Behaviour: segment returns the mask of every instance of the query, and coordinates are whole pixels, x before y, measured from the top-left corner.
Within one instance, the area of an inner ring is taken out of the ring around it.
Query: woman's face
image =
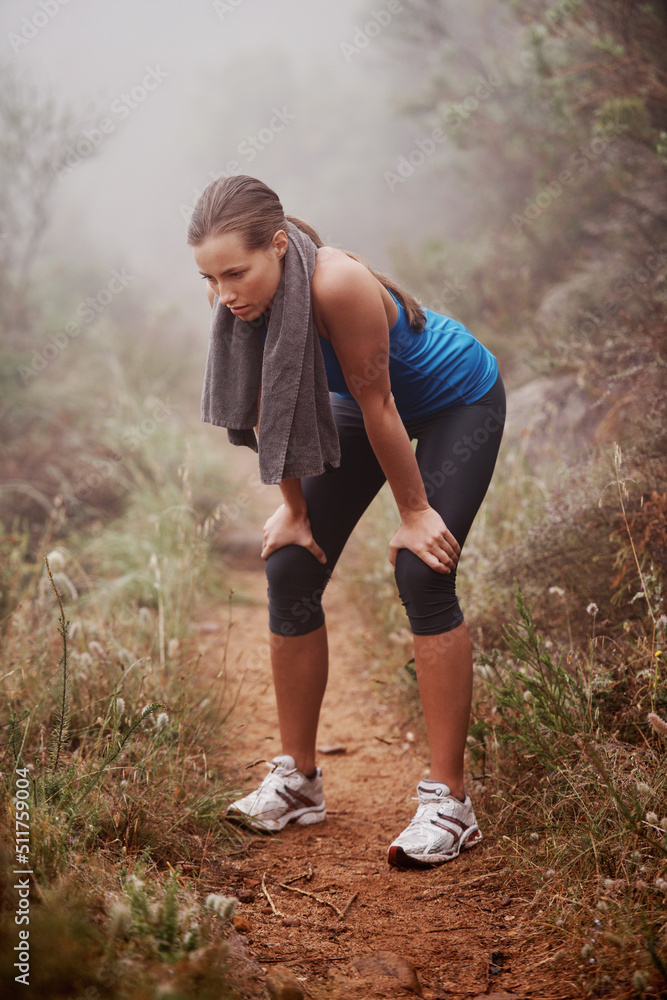
[[[280,229],[275,235],[270,246],[263,250],[248,250],[240,233],[232,232],[208,237],[202,244],[193,248],[195,261],[202,275],[219,298],[221,303],[229,307],[233,314],[248,322],[256,319],[270,308],[282,275],[284,255],[287,249],[288,239],[286,233]]]

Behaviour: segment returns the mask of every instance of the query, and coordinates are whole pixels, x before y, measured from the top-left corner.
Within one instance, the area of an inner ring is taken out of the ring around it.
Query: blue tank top
[[[427,324],[420,334],[410,327],[403,306],[391,291],[398,308],[398,318],[389,331],[389,372],[391,389],[399,415],[404,419],[410,419],[434,413],[451,406],[471,403],[480,399],[490,390],[499,375],[495,357],[459,322],[424,308]],[[330,390],[345,399],[353,399],[330,341],[320,336],[320,342]]]

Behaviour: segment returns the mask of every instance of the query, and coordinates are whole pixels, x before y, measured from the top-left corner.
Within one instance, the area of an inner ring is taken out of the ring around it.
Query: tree
[[[0,65],[0,171],[4,180],[0,190],[0,325],[5,345],[19,349],[24,344],[29,317],[28,292],[38,249],[49,223],[52,191],[57,178],[55,166],[74,127],[74,117],[70,111],[62,110],[52,98],[41,93],[37,87],[22,80],[12,64]]]
[[[420,83],[405,103],[405,112],[428,128],[441,127],[448,138],[434,167],[452,192],[452,202],[466,205],[458,229],[447,219],[448,241],[435,240],[420,254],[403,253],[404,268],[422,285],[416,289],[427,299],[436,295],[444,266],[453,266],[469,290],[455,306],[464,320],[486,318],[491,326],[534,327],[532,317],[547,289],[602,256],[604,243],[625,261],[648,253],[663,242],[667,185],[667,6],[657,0],[619,4],[613,0],[507,0],[492,7],[478,0],[464,6],[451,0],[414,0],[401,14],[403,30],[393,36],[398,55],[413,61],[417,52],[424,69]],[[476,90],[486,77],[488,94]]]

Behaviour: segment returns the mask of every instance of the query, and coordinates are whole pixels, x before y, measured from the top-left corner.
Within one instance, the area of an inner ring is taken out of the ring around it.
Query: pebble
[[[238,916],[234,916],[232,921],[234,926],[237,931],[246,933],[252,931],[252,926],[249,920],[244,917]]]
[[[389,952],[380,952],[373,954],[358,957],[352,961],[352,965],[362,974],[378,974],[387,976],[397,979],[403,989],[421,996],[422,988],[413,965],[405,958]]]
[[[273,911],[271,907],[267,905],[267,906],[262,907],[260,912],[265,915],[269,915],[273,913]]]
[[[282,921],[283,926],[290,927],[297,927],[301,926],[301,919],[297,917],[285,917]]]
[[[277,967],[266,977],[266,986],[271,1000],[304,1000],[305,995],[301,986],[291,973],[286,969]]]
[[[236,892],[236,896],[240,902],[244,903],[253,902],[254,898],[254,893],[247,889],[242,889]]]

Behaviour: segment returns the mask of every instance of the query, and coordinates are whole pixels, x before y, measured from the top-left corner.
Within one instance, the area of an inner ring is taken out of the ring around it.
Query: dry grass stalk
[[[655,713],[652,712],[648,714],[648,722],[655,731],[664,736],[667,737],[667,722]]]

